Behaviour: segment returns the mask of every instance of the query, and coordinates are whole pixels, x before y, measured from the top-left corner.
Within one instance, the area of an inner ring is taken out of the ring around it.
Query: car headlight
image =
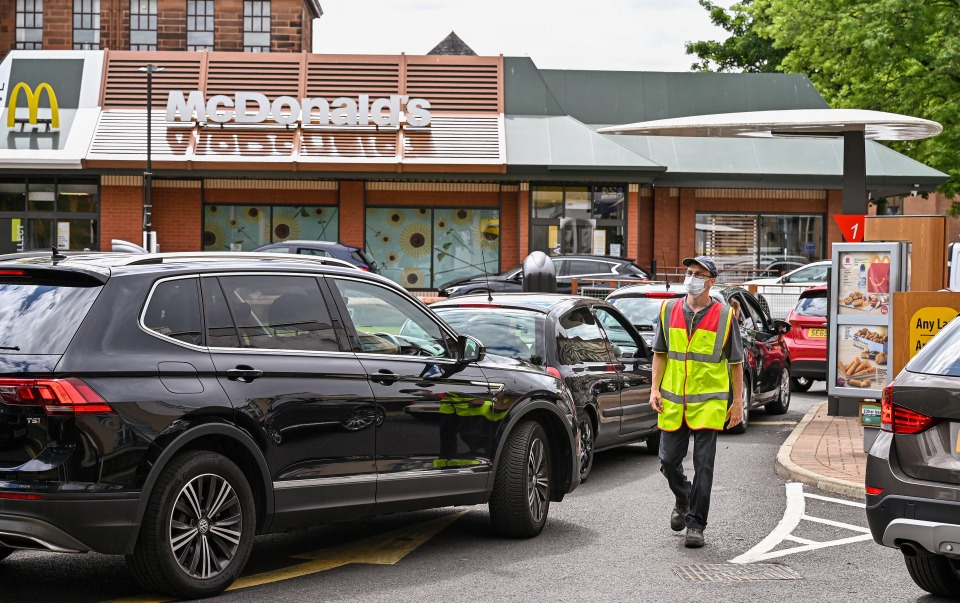
[[[448,296],[451,295],[459,290],[460,290],[464,287],[462,286],[454,286],[446,288],[445,287],[444,291]]]

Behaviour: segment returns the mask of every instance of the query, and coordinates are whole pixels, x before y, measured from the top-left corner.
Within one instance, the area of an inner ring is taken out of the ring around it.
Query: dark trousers
[[[705,529],[709,509],[718,431],[708,429],[692,430],[684,423],[679,430],[672,432],[661,432],[659,455],[661,463],[661,472],[666,478],[679,506],[688,506],[689,510],[685,518],[687,528]],[[682,463],[687,454],[690,435],[692,432],[694,440],[693,462],[694,474],[692,486],[684,473]]]

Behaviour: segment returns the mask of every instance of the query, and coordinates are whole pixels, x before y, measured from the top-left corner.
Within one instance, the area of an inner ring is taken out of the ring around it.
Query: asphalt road
[[[754,411],[747,435],[720,437],[706,548],[696,550],[684,549],[682,533],[673,533],[668,526],[672,500],[655,458],[638,445],[597,454],[591,478],[563,502],[551,506],[547,528],[532,540],[503,540],[491,535],[486,507],[471,507],[396,515],[258,538],[246,572],[250,586],[222,594],[222,601],[355,601],[359,602],[508,601],[673,601],[711,600],[799,602],[830,601],[937,601],[912,584],[898,552],[862,539],[866,522],[859,501],[847,501],[807,486],[790,486],[773,472],[776,451],[811,404],[825,400],[822,387],[815,387],[808,395],[795,395],[790,413],[777,417]],[[130,598],[160,600],[138,588],[121,557],[18,552],[0,564],[0,601],[98,601]],[[789,488],[793,488],[794,512],[798,499],[804,506],[803,517],[784,541],[774,532],[786,513]],[[744,554],[760,560],[749,563],[728,563]],[[390,560],[374,555],[387,549],[396,554]],[[804,547],[799,553],[777,553],[792,547]]]

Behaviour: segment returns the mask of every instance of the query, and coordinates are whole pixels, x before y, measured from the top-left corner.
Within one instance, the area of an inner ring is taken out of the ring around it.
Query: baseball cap
[[[682,259],[682,264],[687,267],[692,263],[696,263],[708,271],[709,271],[712,277],[717,278],[718,274],[716,263],[713,258],[705,255]]]

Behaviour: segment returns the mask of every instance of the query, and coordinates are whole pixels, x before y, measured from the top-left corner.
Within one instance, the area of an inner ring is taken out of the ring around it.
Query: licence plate
[[[827,335],[827,330],[824,328],[812,328],[808,330],[808,336],[814,338],[825,338]]]

